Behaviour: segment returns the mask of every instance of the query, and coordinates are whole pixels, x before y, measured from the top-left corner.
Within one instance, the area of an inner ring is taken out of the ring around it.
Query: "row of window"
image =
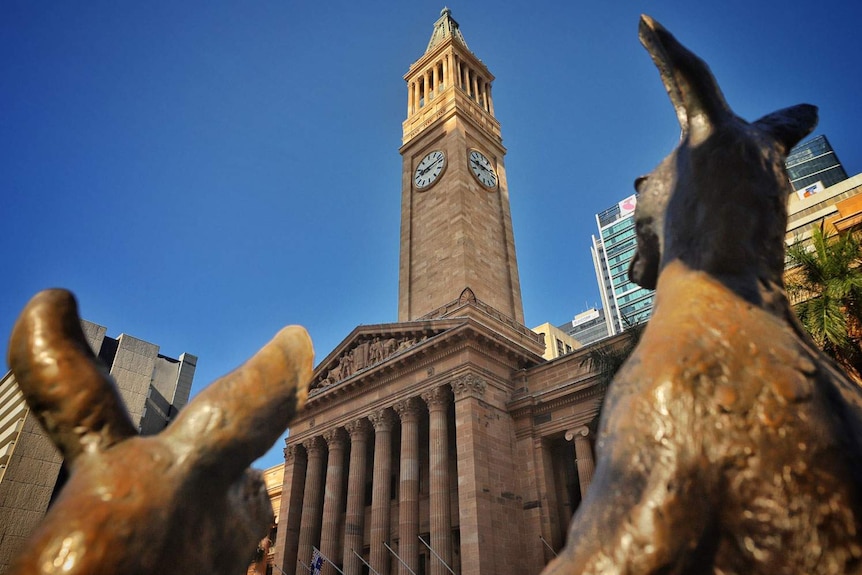
[[[838,165],[815,173],[794,179],[791,182],[794,190],[799,190],[803,189],[809,185],[820,181],[826,189],[831,186],[847,179],[847,175],[842,166]]]
[[[606,227],[601,230],[602,238],[608,240],[618,233],[624,231],[631,229],[634,229],[634,217],[628,217],[623,219],[622,219],[612,225]]]
[[[792,149],[787,156],[785,163],[787,169],[799,163],[824,154],[834,152],[825,136],[820,135],[810,140],[800,143]]]
[[[633,236],[617,244],[611,245],[605,244],[606,256],[609,260],[616,258],[628,257],[623,254],[629,251],[633,252],[636,245],[636,238]],[[618,261],[622,261],[619,259],[614,262]]]

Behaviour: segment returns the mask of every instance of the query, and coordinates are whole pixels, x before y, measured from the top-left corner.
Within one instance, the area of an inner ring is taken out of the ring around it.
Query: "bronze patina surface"
[[[782,166],[786,152],[816,125],[817,111],[812,105],[788,107],[749,124],[732,113],[707,66],[650,17],[643,16],[639,36],[657,66],[683,129],[679,145],[650,175],[637,181],[639,199],[636,214],[638,249],[630,270],[631,278],[646,287],[657,287],[654,312],[639,345],[608,390],[597,448],[598,462],[591,488],[573,520],[565,549],[544,573],[613,573],[832,574],[860,572],[862,496],[862,394],[802,331],[789,306],[783,287],[786,200],[791,191]]]
[[[247,468],[276,441],[298,409],[304,404],[312,370],[313,350],[308,334],[301,327],[287,327],[239,369],[221,378],[198,395],[159,436],[139,437],[104,366],[94,357],[83,334],[73,296],[62,289],[38,293],[25,308],[13,330],[9,347],[9,363],[29,406],[64,457],[71,476],[50,510],[10,570],[15,574],[178,574],[207,573],[233,575],[245,572],[258,542],[269,530],[274,516],[261,473]]]

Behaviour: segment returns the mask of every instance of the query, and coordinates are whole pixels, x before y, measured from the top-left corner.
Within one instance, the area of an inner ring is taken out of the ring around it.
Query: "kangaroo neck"
[[[680,259],[674,259],[664,264],[658,279],[654,316],[660,313],[662,307],[688,305],[695,301],[708,304],[705,313],[721,313],[728,304],[753,306],[780,318],[787,318],[792,312],[782,284],[769,278],[759,277],[752,274],[713,274],[707,271],[692,268]]]

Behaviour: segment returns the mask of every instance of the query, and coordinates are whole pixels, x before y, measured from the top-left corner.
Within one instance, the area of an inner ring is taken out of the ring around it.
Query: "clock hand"
[[[432,169],[438,165],[442,160],[442,158],[439,158],[432,163],[423,171],[426,172]]]

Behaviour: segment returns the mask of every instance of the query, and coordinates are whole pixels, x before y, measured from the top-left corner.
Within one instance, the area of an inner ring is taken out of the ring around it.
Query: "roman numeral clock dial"
[[[497,176],[489,159],[482,153],[474,149],[469,152],[468,157],[471,172],[481,184],[490,190],[496,189],[497,185]]]
[[[436,150],[427,154],[419,163],[414,173],[414,184],[417,190],[425,190],[438,180],[446,165],[446,161],[445,154],[440,150]]]

